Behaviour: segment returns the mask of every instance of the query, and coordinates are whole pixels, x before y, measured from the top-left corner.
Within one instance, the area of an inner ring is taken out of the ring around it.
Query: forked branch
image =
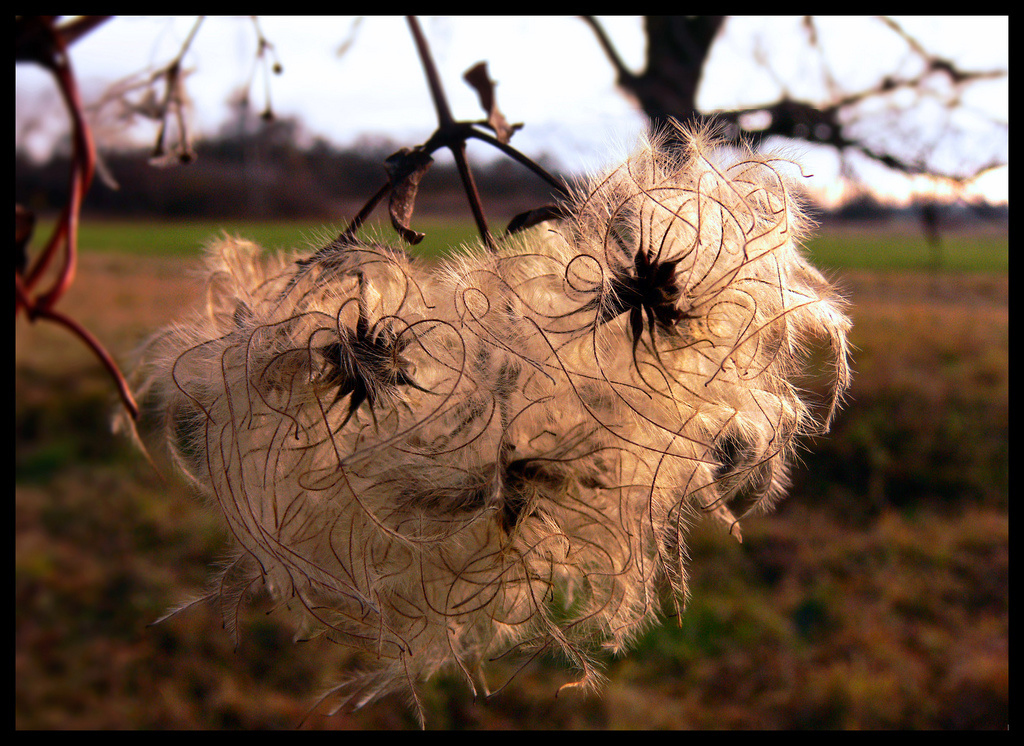
[[[424,235],[412,229],[410,224],[419,185],[433,161],[432,154],[440,148],[447,148],[452,152],[477,228],[484,243],[493,250],[496,244],[488,225],[474,177],[466,155],[466,141],[472,137],[496,148],[543,179],[561,199],[569,195],[567,185],[509,143],[509,139],[522,124],[509,125],[497,105],[493,83],[488,76],[485,63],[481,63],[468,70],[464,78],[477,92],[488,118],[482,121],[459,121],[454,118],[427,40],[416,18],[410,15],[407,19],[427,81],[438,120],[438,127],[425,143],[412,149],[403,148],[387,159],[388,182],[373,195],[334,243],[344,245],[353,242],[359,229],[385,195],[390,194],[389,211],[393,226],[408,243],[417,244]],[[513,219],[508,231],[520,230],[538,222],[538,216],[557,214],[557,207],[548,207],[530,211]],[[478,126],[490,127],[494,135],[481,131]]]

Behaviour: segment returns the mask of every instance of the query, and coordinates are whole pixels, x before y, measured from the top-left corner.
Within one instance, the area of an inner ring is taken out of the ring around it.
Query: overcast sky
[[[529,155],[549,154],[570,169],[592,171],[621,158],[645,125],[635,106],[615,87],[613,71],[588,26],[575,17],[425,17],[420,20],[432,47],[456,118],[481,118],[476,95],[460,78],[477,61],[486,60],[497,87],[499,104],[510,121],[527,123],[512,142]],[[270,78],[270,96],[277,115],[300,117],[308,131],[344,146],[366,135],[384,135],[402,145],[423,143],[437,123],[406,21],[401,17],[356,17],[260,16],[260,26],[284,72]],[[795,96],[813,96],[815,82],[802,73],[806,60],[792,50],[797,19],[788,18],[732,19],[715,47],[698,103],[704,109],[770,102],[784,84]],[[171,60],[196,21],[191,17],[118,17],[72,47],[72,59],[87,99],[97,96],[106,82]],[[205,21],[184,64],[192,71],[187,88],[195,103],[194,118],[199,131],[214,131],[228,113],[227,100],[253,75],[257,35],[249,19],[236,17],[211,17]],[[1008,24],[1005,18],[922,18],[905,22],[925,44],[970,69],[1008,68]],[[872,32],[870,19],[852,18],[839,22],[825,18],[821,24],[823,34],[833,30],[829,43],[831,65],[849,63],[836,72],[852,85],[862,76],[866,86],[877,80],[878,65],[901,66],[908,56],[900,44],[873,44],[866,55],[863,40],[885,38]],[[645,42],[640,17],[601,17],[626,63],[637,70],[643,65]],[[837,162],[800,145],[795,153],[815,174],[812,186],[824,190],[838,181]],[[971,106],[1008,120],[1008,87],[1006,83],[988,87],[984,100],[970,101]],[[30,93],[51,87],[45,73],[20,64],[15,75],[20,103]],[[1006,199],[1007,168],[983,184],[991,199]],[[264,105],[264,77],[258,71],[250,93],[255,107]],[[873,186],[896,196],[906,191],[906,185],[880,181]],[[770,70],[757,61],[765,57],[771,61]],[[350,43],[343,55],[338,50],[347,39]]]

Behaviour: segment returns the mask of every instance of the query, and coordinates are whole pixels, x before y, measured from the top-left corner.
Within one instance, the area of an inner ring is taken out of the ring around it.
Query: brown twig
[[[423,236],[412,230],[408,224],[416,194],[416,187],[429,166],[431,154],[444,146],[452,152],[478,231],[485,244],[493,251],[497,246],[489,228],[472,171],[466,155],[466,140],[473,138],[493,146],[537,175],[553,188],[561,199],[570,194],[567,186],[526,155],[509,145],[507,140],[520,125],[495,128],[495,122],[503,120],[493,103],[493,90],[484,70],[474,67],[472,80],[467,80],[481,94],[481,102],[488,111],[489,119],[482,122],[457,121],[453,116],[427,40],[416,18],[408,15],[407,19],[427,81],[438,119],[438,127],[423,144],[412,149],[403,149],[389,158],[389,181],[375,193],[334,242],[348,244],[382,198],[390,193],[392,201],[392,221],[398,231],[413,244]],[[495,129],[496,137],[477,129],[476,124]],[[400,214],[396,214],[395,199],[398,192],[402,193]],[[524,221],[515,219],[511,225],[523,225]]]
[[[465,148],[465,135],[452,116],[441,82],[428,45],[417,20],[414,16],[408,16],[407,20],[417,48],[421,63],[425,72],[439,122],[439,127],[428,143],[435,142],[445,145],[451,150],[466,192],[473,215],[482,238],[489,248],[494,248],[494,242],[485,218],[473,175],[466,159]]]

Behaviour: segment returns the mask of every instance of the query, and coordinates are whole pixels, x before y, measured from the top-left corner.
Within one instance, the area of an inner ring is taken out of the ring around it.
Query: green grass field
[[[812,261],[819,267],[831,269],[855,269],[875,271],[902,271],[929,270],[934,260],[933,249],[927,242],[916,224],[912,223],[899,230],[887,231],[872,229],[845,228],[838,230],[825,227],[809,240],[807,248]],[[1003,273],[1008,272],[1008,238],[1005,232],[967,229],[959,233],[951,229],[942,234],[939,250],[939,265],[942,272]]]
[[[80,230],[80,245],[83,252],[90,251],[128,253],[140,256],[194,258],[200,255],[205,245],[223,234],[236,235],[253,241],[270,250],[306,250],[321,246],[339,233],[344,225],[315,225],[308,222],[178,221],[84,220]],[[411,250],[422,256],[434,256],[449,252],[465,243],[475,242],[477,238],[475,226],[471,222],[428,219],[416,221],[416,228],[426,234],[426,239]],[[377,223],[372,223],[363,231],[363,235],[380,235],[397,242],[394,231]],[[45,231],[49,224],[43,223],[39,229]]]
[[[205,244],[225,232],[250,239],[269,249],[305,249],[321,245],[339,233],[343,223],[333,226],[312,226],[307,222],[169,221],[85,220],[79,232],[82,251],[104,251],[127,252],[142,256],[197,257]],[[930,269],[933,258],[931,249],[914,223],[901,230],[885,231],[874,228],[821,229],[808,241],[807,250],[814,263],[823,268],[881,271]],[[941,249],[941,270],[955,272],[1005,273],[1008,269],[1008,238],[1005,232],[971,229],[958,233],[951,229],[943,234]],[[472,221],[425,217],[414,220],[414,227],[427,235],[422,243],[410,249],[419,256],[436,256],[476,242],[479,237]],[[397,241],[391,227],[374,224],[379,235]]]
[[[810,250],[850,294],[854,347],[854,386],[831,434],[808,443],[789,496],[774,514],[745,521],[742,545],[710,525],[699,525],[690,540],[692,594],[684,615],[644,634],[630,653],[606,659],[608,682],[596,696],[555,692],[566,676],[559,661],[537,659],[495,697],[474,699],[457,673],[434,678],[422,691],[429,727],[459,729],[1008,729],[1008,536],[1009,328],[1006,237],[947,238],[947,272],[929,274],[925,247],[914,236],[872,234],[821,235]],[[357,712],[328,717],[329,703],[306,717],[323,688],[357,665],[348,652],[323,640],[296,645],[284,616],[259,602],[242,617],[237,651],[217,612],[202,605],[150,627],[169,608],[202,593],[211,568],[223,559],[227,538],[219,521],[174,477],[161,478],[108,426],[115,400],[109,380],[79,342],[58,327],[18,320],[16,324],[15,720],[18,729],[173,729],[416,728],[415,718],[399,696]],[[85,222],[81,231],[82,254],[77,281],[60,306],[94,332],[122,362],[144,335],[178,315],[197,292],[187,272],[203,242],[223,227],[274,248],[314,245],[325,235],[296,224],[248,225]],[[429,230],[438,246],[456,245],[474,234],[467,227]],[[515,672],[514,663],[498,662],[496,682]]]

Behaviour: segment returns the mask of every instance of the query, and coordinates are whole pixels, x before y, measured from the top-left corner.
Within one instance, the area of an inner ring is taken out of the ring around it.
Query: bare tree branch
[[[960,109],[961,92],[971,84],[1006,77],[1006,69],[969,70],[929,49],[893,19],[881,17],[879,26],[897,35],[907,47],[908,54],[920,61],[920,72],[912,75],[883,74],[876,84],[851,92],[844,92],[826,64],[817,22],[809,16],[802,21],[809,47],[818,52],[819,64],[830,95],[826,101],[808,101],[792,96],[781,81],[782,94],[777,100],[763,105],[715,111],[699,111],[696,104],[698,90],[714,43],[724,26],[725,17],[646,17],[645,22],[648,43],[646,68],[639,74],[628,71],[600,23],[590,16],[584,17],[613,66],[620,87],[637,98],[639,104],[655,126],[672,119],[694,123],[710,118],[725,124],[725,136],[734,142],[745,140],[756,145],[769,136],[780,136],[835,148],[841,156],[854,151],[895,171],[910,174],[928,174],[962,183],[1005,162],[999,155],[982,156],[973,164],[955,167],[938,162],[939,134],[920,132],[907,115],[911,107],[898,107],[893,103],[898,95],[916,94],[920,98],[936,98],[949,117]],[[892,121],[869,136],[860,125],[867,110],[873,107],[893,112]],[[1006,133],[1007,123],[992,120],[988,122],[995,133]],[[773,76],[769,60],[755,54],[755,58]],[[946,90],[935,92],[936,78],[946,81]],[[943,134],[954,137],[956,128],[951,124]],[[749,124],[756,112],[756,126]]]
[[[619,85],[636,97],[641,106],[654,123],[662,124],[671,119],[687,122],[699,121],[702,117],[696,106],[696,96],[701,74],[711,48],[725,20],[724,16],[689,17],[685,16],[649,16],[644,19],[648,41],[647,65],[642,73],[636,74],[628,70],[598,21],[592,16],[583,16],[583,20],[590,25],[616,71]]]

